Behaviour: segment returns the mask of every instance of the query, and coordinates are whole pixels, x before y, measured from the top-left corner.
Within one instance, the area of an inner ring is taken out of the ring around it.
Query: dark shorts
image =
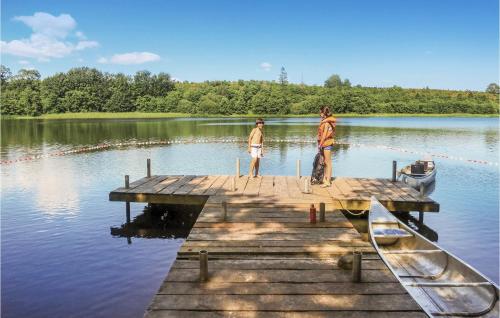
[[[333,145],[329,145],[331,146],[327,146],[322,148],[323,150],[327,150],[332,151],[333,149]]]

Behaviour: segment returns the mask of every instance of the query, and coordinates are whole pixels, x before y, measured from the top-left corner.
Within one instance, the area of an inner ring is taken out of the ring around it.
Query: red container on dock
[[[310,211],[310,223],[316,223],[316,209],[314,205],[315,204],[311,204]]]

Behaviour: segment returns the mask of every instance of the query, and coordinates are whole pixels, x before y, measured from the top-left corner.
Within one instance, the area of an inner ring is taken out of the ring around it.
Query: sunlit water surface
[[[160,285],[174,259],[182,239],[156,239],[132,238],[132,245],[124,238],[111,236],[110,227],[120,226],[125,219],[124,203],[107,201],[109,191],[123,184],[124,175],[129,174],[132,180],[145,176],[146,158],[152,158],[153,174],[233,174],[235,157],[240,157],[245,170],[248,163],[244,140],[253,126],[251,119],[165,119],[161,120],[64,120],[53,121],[31,120],[2,120],[1,159],[4,160],[49,153],[102,143],[166,140],[211,140],[207,143],[191,143],[139,148],[128,147],[41,159],[1,166],[1,261],[2,317],[140,317]],[[418,158],[416,154],[374,147],[379,145],[404,148],[413,151],[498,162],[499,147],[498,118],[341,118],[337,130],[338,141],[366,145],[338,148],[334,156],[334,175],[339,176],[368,177],[390,177],[392,160],[397,160],[400,166]],[[499,167],[436,157],[438,169],[437,182],[432,197],[442,205],[440,213],[426,213],[425,224],[439,235],[438,243],[498,282],[499,220]],[[271,142],[266,147],[266,155],[262,162],[263,174],[294,175],[296,158],[302,160],[302,171],[309,173],[315,151],[315,144],[307,142]],[[316,132],[317,119],[276,119],[266,121],[265,134],[267,139],[313,140]],[[133,217],[141,212],[145,204],[132,204]],[[223,142],[229,138],[241,140],[233,143]]]

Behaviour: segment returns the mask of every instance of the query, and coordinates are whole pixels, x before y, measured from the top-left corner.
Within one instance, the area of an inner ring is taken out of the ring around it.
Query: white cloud
[[[76,22],[70,15],[66,14],[62,14],[57,17],[47,13],[41,12],[37,12],[32,16],[18,16],[14,17],[14,21],[20,21],[24,23],[28,26],[32,28],[33,32],[43,34],[52,37],[61,38],[65,38],[70,31],[76,27]]]
[[[75,51],[95,47],[99,45],[96,41],[81,40],[75,44],[65,40],[68,35],[76,26],[76,22],[69,14],[63,14],[56,16],[42,12],[38,12],[31,16],[20,16],[14,17],[14,21],[21,21],[32,29],[33,33],[28,38],[9,41],[0,41],[0,49],[1,53],[24,57],[35,58],[41,61],[47,61],[52,58],[61,58],[69,55]],[[80,37],[84,35],[80,31]]]
[[[22,65],[26,65],[30,64],[30,61],[25,60],[21,60],[17,62]]]
[[[267,62],[264,62],[260,64],[261,69],[263,69],[265,71],[271,71],[269,70],[273,67],[272,66],[271,64]]]
[[[141,64],[149,62],[159,61],[161,59],[159,55],[153,53],[147,52],[130,52],[132,53],[116,54],[109,59],[102,57],[98,59],[98,63],[102,63],[119,64],[124,65]]]
[[[76,37],[81,40],[86,40],[87,38],[83,32],[79,31],[78,30],[75,34]]]
[[[95,41],[79,41],[75,47],[75,50],[85,50],[83,49],[98,47],[99,45],[99,43]]]

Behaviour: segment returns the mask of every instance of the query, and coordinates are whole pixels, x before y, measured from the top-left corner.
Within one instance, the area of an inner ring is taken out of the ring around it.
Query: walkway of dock
[[[118,188],[110,193],[110,200],[115,201],[186,204],[205,204],[188,237],[178,252],[176,260],[145,314],[146,318],[176,317],[425,317],[419,306],[406,292],[375,252],[371,244],[363,240],[361,235],[338,209],[364,210],[368,208],[370,196],[374,195],[394,211],[438,211],[440,204],[399,182],[392,182],[386,179],[336,178],[331,189],[312,186],[309,193],[304,193],[304,178],[284,176],[265,176],[261,178],[222,176],[152,176],[131,183],[128,188]],[[361,283],[352,283],[350,270],[338,268],[337,261],[343,255],[351,253],[355,250],[363,252]],[[200,265],[198,253],[201,249],[209,252],[209,278],[207,282],[199,282]],[[310,223],[309,206],[312,202],[317,208],[320,201],[326,205],[326,218],[324,222]],[[222,202],[227,202],[226,214]]]

